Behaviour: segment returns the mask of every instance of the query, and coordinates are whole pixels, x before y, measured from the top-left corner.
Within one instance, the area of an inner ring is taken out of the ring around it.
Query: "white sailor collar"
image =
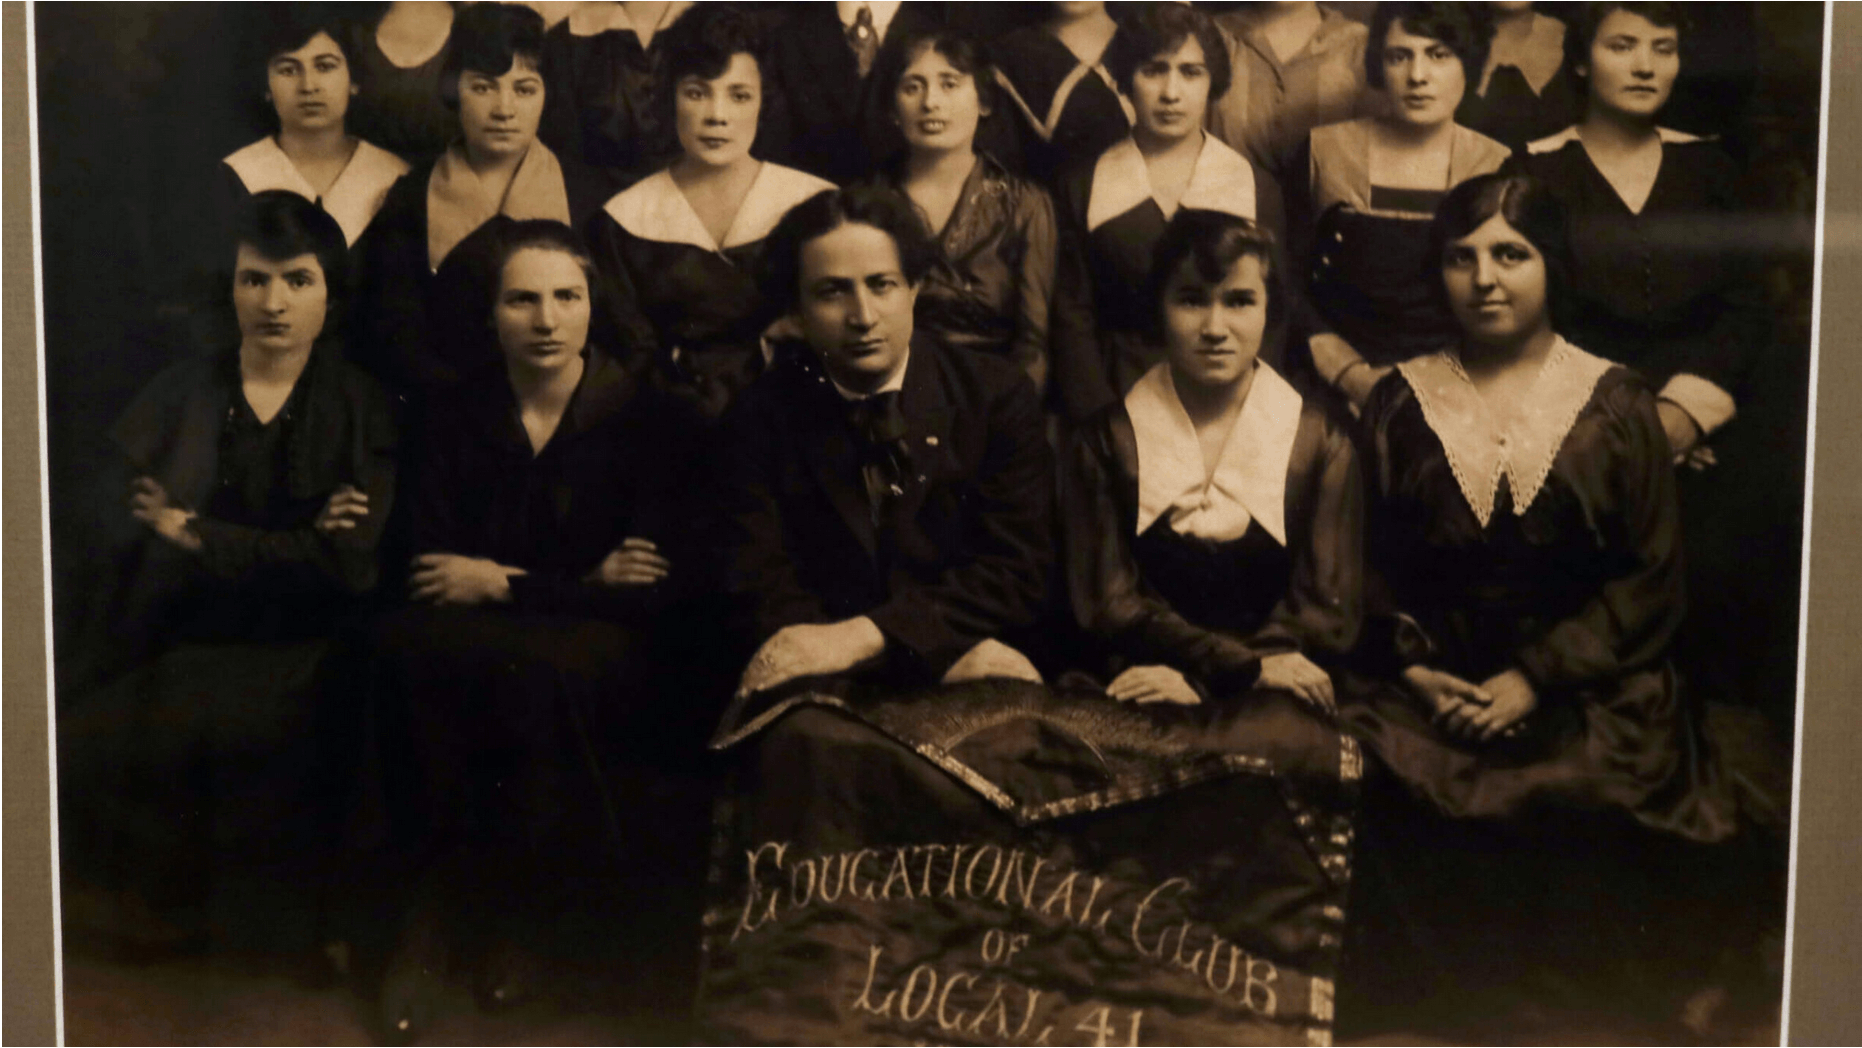
[[[1528,153],[1536,155],[1555,152],[1570,143],[1582,141],[1576,124],[1550,136],[1528,143],[1526,147]],[[1703,137],[1665,127],[1657,127],[1656,131],[1663,144],[1682,144],[1703,141]]]
[[[1588,404],[1599,378],[1614,365],[1588,353],[1559,337],[1545,360],[1520,413],[1502,429],[1452,350],[1445,350],[1396,365],[1415,394],[1426,423],[1440,441],[1465,500],[1483,529],[1490,524],[1501,478],[1509,483],[1514,515],[1524,516],[1542,489],[1558,453],[1582,409]]]
[[[569,33],[581,37],[594,36],[612,30],[632,31],[638,38],[641,34],[623,4],[615,2],[582,3],[566,20]],[[682,0],[667,5],[657,23],[652,29],[654,35],[670,26],[694,5],[695,0]]]
[[[394,182],[407,173],[409,165],[394,154],[359,139],[352,157],[321,199],[271,135],[229,154],[223,161],[235,174],[249,194],[272,190],[286,190],[311,200],[337,221],[349,245],[353,246],[378,212]]]
[[[1123,404],[1132,423],[1138,459],[1138,509],[1136,532],[1141,535],[1161,516],[1175,532],[1219,542],[1240,538],[1254,520],[1280,544],[1286,545],[1285,512],[1287,473],[1303,407],[1302,396],[1267,364],[1257,361],[1253,384],[1226,441],[1213,475],[1206,478],[1200,443],[1195,428],[1177,394],[1167,361],[1153,366],[1128,392]]]
[[[1493,75],[1501,67],[1510,65],[1518,69],[1535,95],[1540,95],[1562,67],[1564,55],[1563,46],[1566,29],[1565,23],[1554,17],[1534,11],[1529,33],[1517,47],[1501,47],[1497,38],[1489,53],[1477,92],[1483,98],[1489,89]]]
[[[1203,133],[1203,143],[1178,209],[1201,209],[1217,211],[1250,220],[1256,219],[1257,193],[1253,167],[1246,159],[1211,134]],[[1089,232],[1155,198],[1144,159],[1134,139],[1127,137],[1109,148],[1096,160],[1089,197],[1087,224]],[[1164,214],[1167,221],[1173,213]]]
[[[763,240],[790,209],[822,191],[834,188],[833,183],[807,173],[764,160],[721,244],[713,239],[666,168],[611,198],[603,209],[620,227],[637,238],[656,242],[687,244],[713,253]]]

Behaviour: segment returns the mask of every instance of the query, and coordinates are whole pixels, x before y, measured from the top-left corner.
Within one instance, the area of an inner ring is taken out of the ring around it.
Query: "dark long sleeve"
[[[1357,643],[1363,610],[1363,539],[1365,495],[1356,449],[1345,429],[1332,424],[1312,424],[1315,418],[1305,419],[1293,453],[1295,466],[1290,475],[1286,525],[1292,563],[1288,592],[1271,613],[1268,624],[1253,638],[1260,650],[1296,650],[1321,663],[1343,656]]]
[[[826,621],[823,603],[801,583],[784,540],[782,512],[771,483],[777,473],[778,440],[774,441],[767,400],[746,401],[725,417],[725,435],[718,445],[719,500],[715,519],[719,528],[716,545],[726,563],[724,588],[742,619],[736,626],[760,641],[786,626]]]
[[[1092,280],[1086,257],[1088,247],[1083,225],[1090,180],[1090,168],[1068,172],[1057,184],[1055,201],[1058,221],[1056,284],[1050,304],[1049,328],[1050,369],[1053,403],[1063,417],[1073,422],[1082,422],[1117,399],[1110,380],[1110,365],[1098,331],[1097,311],[1093,301]]]
[[[1022,225],[1017,235],[1024,249],[1016,274],[1016,298],[1017,310],[1015,335],[1010,347],[1010,359],[1028,373],[1038,389],[1046,390],[1050,366],[1051,311],[1056,291],[1059,257],[1059,235],[1052,200],[1043,192],[1026,192],[1018,216]]]

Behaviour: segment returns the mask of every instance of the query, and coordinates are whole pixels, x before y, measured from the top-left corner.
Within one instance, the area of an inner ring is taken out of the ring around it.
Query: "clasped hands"
[[[523,569],[504,565],[490,559],[447,553],[427,553],[415,557],[410,581],[412,598],[440,605],[470,606],[479,604],[508,602],[511,598],[509,579],[527,574]],[[657,584],[670,574],[671,564],[650,540],[629,536],[583,579],[590,584],[617,587],[643,587]]]
[[[1499,737],[1516,735],[1523,728],[1525,718],[1537,708],[1537,696],[1530,682],[1519,669],[1510,669],[1492,677],[1478,686],[1446,672],[1419,665],[1406,668],[1402,676],[1409,688],[1432,714],[1433,722],[1451,735],[1467,741],[1487,742]]]
[[[1256,687],[1289,692],[1298,699],[1328,714],[1335,714],[1336,708],[1331,680],[1327,673],[1300,653],[1288,652],[1263,657]],[[1140,704],[1162,703],[1197,706],[1202,700],[1201,693],[1177,670],[1167,665],[1137,665],[1124,670],[1106,687],[1107,695],[1115,700]]]

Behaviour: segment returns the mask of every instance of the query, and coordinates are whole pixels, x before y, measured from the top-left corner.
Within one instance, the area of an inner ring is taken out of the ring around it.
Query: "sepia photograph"
[[[59,1039],[70,1044],[1777,1044],[1786,1038],[1818,272],[1831,5],[1815,3],[397,3],[30,4]]]

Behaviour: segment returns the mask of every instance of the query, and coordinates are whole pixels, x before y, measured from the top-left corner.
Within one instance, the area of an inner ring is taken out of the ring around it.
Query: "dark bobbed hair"
[[[487,262],[493,282],[493,295],[501,290],[503,269],[516,254],[523,250],[534,249],[558,252],[572,257],[582,270],[592,293],[599,278],[592,256],[583,239],[568,225],[552,219],[530,219],[526,220],[508,220],[499,226],[487,256]]]
[[[248,247],[269,262],[282,262],[304,255],[314,255],[323,271],[328,296],[324,333],[339,330],[349,288],[348,249],[344,232],[335,219],[313,202],[289,190],[266,190],[249,196],[236,210],[232,224],[232,238],[226,258],[226,274],[233,276],[239,247]]]
[[[530,7],[512,3],[489,2],[470,4],[456,11],[450,40],[450,50],[442,67],[438,83],[439,96],[448,109],[458,110],[458,80],[467,71],[495,77],[507,74],[520,59],[541,74],[543,70],[543,49],[546,25],[542,16]]]
[[[1682,39],[1684,51],[1687,37],[1692,29],[1692,22],[1681,4],[1662,2],[1608,2],[1572,5],[1577,9],[1568,21],[1564,42],[1564,60],[1563,71],[1582,107],[1589,108],[1588,70],[1591,60],[1591,49],[1603,21],[1618,10],[1641,16],[1658,27],[1676,29]]]
[[[1484,69],[1494,30],[1491,15],[1483,3],[1382,2],[1377,5],[1372,17],[1364,57],[1367,86],[1381,90],[1387,87],[1383,64],[1385,43],[1391,28],[1399,21],[1410,34],[1438,40],[1450,48],[1461,61],[1468,91],[1478,83]]]
[[[1466,236],[1497,215],[1533,245],[1544,259],[1547,275],[1547,304],[1554,330],[1569,334],[1577,306],[1573,281],[1573,258],[1567,237],[1567,212],[1543,182],[1526,174],[1495,174],[1474,177],[1453,188],[1441,201],[1431,224],[1424,266],[1427,283],[1448,315],[1452,316],[1442,275],[1447,248],[1452,242]]]
[[[248,15],[242,68],[250,75],[256,75],[259,91],[253,101],[252,115],[256,124],[277,127],[278,119],[274,104],[265,98],[270,64],[277,56],[300,49],[319,33],[328,34],[342,52],[353,84],[360,84],[359,70],[351,59],[360,24],[350,9],[359,5],[332,3],[280,3],[259,5]]]
[[[1120,28],[1105,56],[1105,62],[1120,90],[1128,95],[1134,94],[1133,83],[1138,67],[1157,56],[1173,53],[1191,36],[1201,44],[1210,76],[1210,104],[1225,95],[1232,82],[1232,69],[1227,47],[1221,32],[1205,12],[1185,4],[1164,2],[1145,4],[1120,23]]]
[[[703,3],[690,8],[663,31],[665,41],[656,98],[652,103],[661,113],[665,127],[672,128],[676,122],[677,84],[688,76],[710,81],[723,75],[735,54],[748,54],[756,63],[763,82],[759,118],[768,114],[775,84],[769,57],[767,37],[760,21],[734,3]]]
[[[1267,328],[1263,338],[1263,350],[1276,345],[1284,330],[1287,302],[1279,247],[1271,232],[1254,221],[1217,211],[1201,209],[1182,209],[1173,217],[1153,250],[1153,262],[1146,282],[1146,301],[1152,306],[1150,335],[1161,345],[1164,335],[1163,317],[1167,287],[1187,267],[1199,281],[1213,286],[1226,278],[1230,270],[1243,256],[1260,259],[1267,298]]]
[[[939,258],[939,249],[927,230],[917,208],[899,192],[881,185],[859,184],[845,188],[824,190],[788,211],[767,237],[758,283],[772,318],[795,311],[800,301],[801,251],[809,243],[844,225],[868,225],[889,234],[898,251],[902,273],[909,285],[918,286]]]
[[[994,65],[985,45],[970,34],[955,29],[935,29],[910,36],[897,48],[882,48],[877,59],[873,82],[885,106],[893,106],[900,83],[911,64],[928,51],[934,51],[945,59],[956,70],[973,78],[981,110],[985,117],[996,110],[997,100]]]
[[[519,252],[528,249],[557,251],[574,258],[587,280],[590,310],[588,342],[619,349],[607,281],[601,279],[585,241],[572,227],[551,219],[520,220],[501,215],[493,217],[459,244],[442,265],[438,278],[448,300],[472,304],[472,308],[459,311],[462,315],[440,317],[439,341],[455,347],[461,358],[489,364],[503,358],[494,330],[493,318],[506,264]]]

